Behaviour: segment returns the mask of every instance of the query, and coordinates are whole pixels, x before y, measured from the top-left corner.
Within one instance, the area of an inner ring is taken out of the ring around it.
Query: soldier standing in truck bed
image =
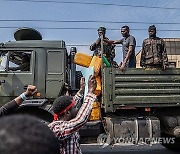
[[[153,25],[151,25],[148,30],[149,34],[149,38],[145,39],[143,42],[141,56],[140,65],[141,67],[150,68],[159,68],[166,69],[168,65],[168,59],[165,46],[165,42],[160,38],[156,36],[156,27]]]
[[[123,26],[121,29],[121,33],[123,37],[122,39],[118,40],[108,40],[104,39],[104,41],[110,44],[122,44],[123,58],[123,60],[120,65],[120,69],[121,71],[125,71],[126,68],[135,68],[136,66],[135,48],[136,44],[136,40],[134,36],[130,35],[130,30],[128,26]]]
[[[90,45],[90,50],[93,51],[94,51],[93,56],[97,56],[101,57],[101,40],[100,36],[103,35],[103,38],[108,40],[109,39],[105,36],[106,30],[106,28],[104,27],[99,27],[97,31],[98,31],[99,38],[94,43]],[[118,67],[118,64],[114,61],[113,60],[115,57],[115,48],[114,50],[115,45],[112,45],[105,42],[103,42],[103,50],[104,48],[103,54],[107,59],[112,66],[114,67]]]

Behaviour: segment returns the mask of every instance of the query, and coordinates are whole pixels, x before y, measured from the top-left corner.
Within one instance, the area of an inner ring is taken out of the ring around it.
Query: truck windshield
[[[8,53],[6,52],[1,52],[0,61],[0,71],[5,71],[7,63],[7,57]]]

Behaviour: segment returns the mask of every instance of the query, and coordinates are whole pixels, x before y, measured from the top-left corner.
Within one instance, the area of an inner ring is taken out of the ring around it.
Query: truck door
[[[66,68],[66,51],[64,50],[49,50],[47,56],[47,67],[46,84],[46,97],[49,98],[55,98],[60,94],[64,84],[66,76],[65,70]]]
[[[34,76],[35,56],[35,52],[34,52],[31,50],[1,50],[0,53],[1,54],[0,61],[0,84],[1,82],[0,89],[0,106],[10,100],[14,97],[20,95],[29,84],[34,84]]]

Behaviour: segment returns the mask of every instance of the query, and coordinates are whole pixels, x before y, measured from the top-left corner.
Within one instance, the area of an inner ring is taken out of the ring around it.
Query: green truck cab
[[[97,138],[100,134],[105,133],[111,138],[109,144],[115,144],[118,138],[131,140],[133,144],[137,144],[143,142],[150,144],[155,143],[157,138],[164,138],[168,137],[173,138],[173,142],[169,143],[161,143],[166,147],[172,149],[179,148],[180,142],[180,69],[174,68],[169,68],[166,70],[159,70],[155,69],[147,70],[140,68],[128,69],[124,72],[121,72],[118,68],[106,67],[102,67],[102,94],[98,98],[101,103],[100,109],[101,111],[101,119],[94,121],[89,121],[80,131],[81,136],[88,139]],[[9,42],[0,44],[0,106],[11,100],[22,93],[28,84],[36,85],[38,90],[38,95],[31,98],[23,102],[17,113],[26,113],[34,115],[46,122],[50,122],[53,120],[52,111],[52,103],[55,98],[63,94],[63,89],[66,83],[71,86],[70,91],[73,96],[78,89],[79,81],[81,74],[80,72],[76,71],[76,66],[73,62],[73,59],[76,52],[76,48],[72,47],[69,55],[64,41],[51,41],[41,40],[41,36],[36,30],[24,28],[16,31],[15,35],[16,41]],[[26,56],[26,60],[22,59]],[[148,138],[148,142],[144,141]]]
[[[49,110],[51,107],[52,100],[60,95],[61,95],[65,83],[67,83],[67,76],[69,72],[67,72],[68,64],[68,58],[66,47],[64,41],[52,41],[38,40],[40,39],[34,40],[22,40],[18,38],[17,41],[2,43],[0,47],[1,58],[0,73],[0,80],[1,84],[0,89],[0,99],[1,105],[9,101],[23,92],[29,84],[38,86],[37,87],[39,95],[34,97],[34,98],[24,102],[21,106],[25,108],[30,107],[27,110],[36,114],[40,115],[42,117],[44,116],[44,120],[51,121],[52,119],[51,112],[44,112]],[[22,68],[23,62],[23,57],[28,57],[25,63],[29,64],[29,68]],[[30,29],[23,29],[23,31],[28,30]],[[26,34],[27,38],[30,35]],[[42,113],[41,112],[45,113],[45,117]],[[34,31],[35,35],[37,33]],[[32,110],[31,108],[35,108]]]

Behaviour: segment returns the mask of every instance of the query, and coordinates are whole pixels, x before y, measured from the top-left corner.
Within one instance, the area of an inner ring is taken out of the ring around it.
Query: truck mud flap
[[[135,117],[134,118],[122,117],[114,118],[106,117],[105,120],[105,127],[106,133],[110,136],[111,142],[111,144],[115,144],[118,143],[123,144],[129,143],[133,144],[144,143],[151,144],[156,143],[156,141],[160,136],[160,122],[158,118],[154,117],[143,117],[139,118]]]

